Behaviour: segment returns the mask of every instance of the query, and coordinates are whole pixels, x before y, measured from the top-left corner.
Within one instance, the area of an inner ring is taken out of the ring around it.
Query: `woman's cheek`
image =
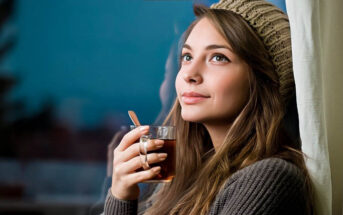
[[[175,87],[178,98],[180,99],[179,96],[181,92],[181,86],[180,73],[178,73],[178,74],[175,81]]]

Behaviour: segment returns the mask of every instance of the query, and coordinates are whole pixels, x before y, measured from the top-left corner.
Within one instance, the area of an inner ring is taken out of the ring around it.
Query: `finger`
[[[107,147],[107,155],[108,161],[112,161],[113,159],[113,150],[119,145],[120,141],[123,137],[125,135],[126,131],[122,129],[122,130],[119,131],[115,133],[115,134],[111,141]]]
[[[140,143],[135,143],[130,146],[123,152],[122,159],[123,161],[127,161],[138,155],[139,155],[140,147]],[[148,144],[147,145],[147,151],[153,151],[162,148],[164,144],[164,141],[162,140],[157,139],[155,140],[149,140]]]
[[[153,178],[160,173],[161,169],[161,167],[159,166],[158,166],[151,168],[152,169],[136,172],[132,174],[128,174],[126,177],[127,180],[131,182],[130,183],[134,184],[138,183],[143,182],[145,181]]]
[[[142,158],[139,156],[136,157],[128,161],[121,165],[121,172],[122,174],[126,174],[131,173],[140,168],[143,167]],[[148,154],[147,159],[149,164],[152,164],[164,161],[167,157],[167,153],[150,153],[152,154]]]
[[[116,150],[121,151],[123,151],[131,145],[144,134],[147,134],[149,129],[149,126],[140,126],[132,130],[126,134],[125,134],[120,143],[116,149]]]
[[[109,150],[113,151],[115,147],[116,148],[118,146],[121,140],[127,131],[122,129],[123,130],[121,130],[117,132],[116,132],[111,141],[109,145],[108,146],[108,150]]]

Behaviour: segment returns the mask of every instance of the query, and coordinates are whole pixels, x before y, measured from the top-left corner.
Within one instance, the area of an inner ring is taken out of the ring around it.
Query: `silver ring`
[[[140,159],[143,169],[146,170],[150,168],[148,161],[148,154],[147,147],[149,139],[149,137],[145,135],[143,135],[140,139],[139,147],[139,151]]]

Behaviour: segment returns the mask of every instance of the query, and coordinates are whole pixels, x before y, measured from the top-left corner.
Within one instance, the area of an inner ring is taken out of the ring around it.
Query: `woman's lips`
[[[210,97],[208,96],[206,96],[198,93],[192,92],[186,92],[182,94],[182,101],[186,104],[195,104],[200,102]]]

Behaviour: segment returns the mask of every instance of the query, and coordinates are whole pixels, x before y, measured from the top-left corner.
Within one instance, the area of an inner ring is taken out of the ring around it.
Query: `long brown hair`
[[[185,33],[184,42],[196,24],[203,18],[208,18],[231,46],[233,52],[247,63],[252,68],[249,75],[250,87],[250,95],[247,103],[233,122],[220,148],[215,153],[208,133],[203,124],[184,121],[181,117],[181,107],[177,99],[167,119],[178,128],[177,141],[177,151],[176,176],[170,184],[165,184],[153,198],[155,203],[145,213],[150,214],[205,214],[209,211],[211,204],[227,179],[235,172],[260,160],[271,157],[278,157],[286,160],[294,164],[302,170],[306,178],[306,189],[309,193],[308,204],[308,210],[310,215],[312,206],[311,185],[301,149],[299,138],[289,135],[283,125],[286,107],[279,92],[279,80],[264,45],[257,35],[241,17],[229,11],[225,10],[196,7],[195,12],[198,17],[190,26]]]

